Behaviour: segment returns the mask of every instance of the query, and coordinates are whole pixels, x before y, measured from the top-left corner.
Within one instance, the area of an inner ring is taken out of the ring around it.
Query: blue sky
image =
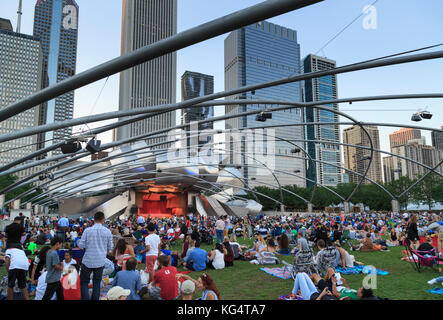
[[[319,54],[337,61],[337,66],[348,64],[443,42],[443,21],[440,16],[443,11],[443,0],[380,0],[376,3],[377,23],[376,29],[365,30],[362,17],[356,21]],[[340,98],[361,96],[410,93],[434,93],[443,92],[443,59],[435,60],[381,68],[338,75],[338,93]],[[120,55],[121,27],[121,0],[77,0],[80,10],[77,73]],[[327,0],[321,3],[273,18],[268,21],[296,30],[301,48],[301,56],[316,52],[345,26],[360,14],[365,6],[371,4],[375,0]],[[383,101],[340,105],[340,110],[349,110],[350,115],[362,121],[411,124],[410,118],[413,111],[399,111],[406,109],[418,110],[426,107],[435,116],[430,120],[423,120],[420,125],[438,129],[443,123],[443,99],[424,99],[420,100]],[[224,90],[223,42],[227,35],[223,35],[179,51],[177,65],[177,101],[181,100],[179,80],[184,71],[189,70],[214,75],[216,92]],[[262,2],[258,0],[178,0],[178,32],[182,31],[235,11]],[[118,110],[118,98],[119,76],[115,75],[109,79],[97,104],[93,107],[105,80],[99,81],[76,91],[75,98],[74,117]],[[32,34],[35,0],[23,0],[22,33]],[[18,0],[0,0],[0,17],[11,19],[15,28]],[[396,129],[380,127],[381,147],[389,152],[388,134]],[[112,136],[108,133],[99,137],[105,141],[110,141]],[[387,109],[395,111],[357,111],[369,109]],[[217,107],[215,115],[223,114],[223,107]],[[94,127],[111,121],[90,125]],[[430,144],[430,135],[426,134],[428,144]],[[443,50],[442,46],[432,50]],[[215,126],[222,127],[223,123]]]

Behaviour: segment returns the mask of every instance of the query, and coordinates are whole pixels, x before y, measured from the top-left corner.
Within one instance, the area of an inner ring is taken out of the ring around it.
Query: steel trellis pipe
[[[42,103],[79,88],[86,85],[120,72],[161,56],[226,33],[251,24],[271,18],[275,16],[295,10],[323,1],[324,0],[269,0],[200,25],[134,51],[116,58],[71,77],[54,85],[44,89],[6,107],[0,111],[0,122]]]

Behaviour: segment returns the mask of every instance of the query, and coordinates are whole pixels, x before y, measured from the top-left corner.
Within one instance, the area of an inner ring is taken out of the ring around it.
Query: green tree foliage
[[[10,200],[32,188],[32,185],[26,185],[6,193],[5,198],[6,202]],[[8,175],[4,176],[0,176],[0,189],[1,189],[5,188],[14,183],[18,181],[19,179],[18,177],[11,175]],[[22,202],[30,199],[38,194],[39,193],[34,193],[34,194],[27,196],[22,199]]]
[[[439,176],[435,174],[429,174],[413,188],[410,192],[412,201],[417,204],[423,203],[427,205],[429,210],[431,210],[433,204],[437,201],[441,201],[442,199],[443,179]],[[419,179],[423,176],[421,175],[417,177]]]

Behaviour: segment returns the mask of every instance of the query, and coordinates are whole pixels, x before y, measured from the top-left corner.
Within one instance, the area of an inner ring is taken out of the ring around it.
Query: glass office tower
[[[214,78],[213,76],[195,72],[187,71],[182,75],[181,79],[182,101],[183,101],[215,93],[214,92]],[[182,124],[187,124],[198,121],[213,118],[214,116],[214,106],[206,106],[208,107],[189,108],[182,109]],[[204,129],[213,129],[213,122],[199,125],[198,128],[193,126],[187,126],[185,131],[194,131],[198,129],[200,133]],[[212,139],[209,137],[204,137],[206,138],[194,139],[196,144],[200,145],[208,142]],[[186,146],[189,147],[191,144],[191,138],[189,134],[187,134]],[[191,136],[194,137],[195,133]]]
[[[41,46],[39,39],[29,35],[13,32],[9,24],[0,25],[0,109],[31,95],[37,91],[41,90],[42,65],[43,61]],[[33,135],[0,143],[0,166],[6,165],[13,161],[26,156],[36,151],[37,136]],[[12,117],[0,122],[0,135],[6,134],[32,127],[38,126],[39,112],[39,107],[34,107]],[[23,178],[39,170],[38,166],[15,173],[18,177]]]
[[[306,170],[307,178],[311,180],[315,180],[319,183],[330,186],[335,186],[342,181],[342,170],[337,166],[341,166],[341,160],[340,145],[335,144],[307,142],[307,148],[308,152],[313,159],[331,163],[335,165],[334,166],[318,162],[313,167],[312,162],[306,162]],[[333,123],[339,122],[339,117],[335,113],[324,110],[310,108],[306,108],[305,113],[305,122],[322,122],[331,123],[331,125],[310,125],[305,128],[305,135],[307,140],[317,140],[328,141],[340,143],[340,130],[339,125]],[[337,99],[337,82],[335,74],[323,77],[305,80],[305,102],[311,102]],[[336,62],[332,60],[310,54],[303,60],[304,69],[304,73],[320,71],[335,68]],[[321,105],[338,111],[338,104],[327,104]],[[314,185],[308,181],[308,186]]]
[[[74,75],[76,71],[77,45],[78,35],[78,20],[79,8],[74,0],[38,0],[35,6],[34,25],[33,35],[41,40],[43,55],[43,83],[44,87],[51,86]],[[42,105],[40,115],[39,124],[52,123],[56,121],[63,121],[73,118],[74,92],[69,92],[50,101]],[[72,128],[66,128],[44,133],[40,138],[43,142],[40,147],[51,145],[72,134]],[[61,153],[58,150],[52,153]]]
[[[231,32],[225,40],[225,90],[229,90],[244,86],[266,82],[286,77],[300,73],[300,47],[297,41],[297,31],[264,21]],[[292,185],[305,186],[305,168],[303,160],[294,158],[291,149],[295,148],[294,144],[302,147],[303,130],[301,126],[284,127],[279,126],[272,129],[262,130],[262,137],[257,139],[256,132],[250,135],[240,137],[241,143],[231,135],[226,135],[226,148],[229,149],[231,163],[242,164],[254,162],[251,157],[257,158],[274,171],[281,185]],[[252,127],[301,123],[303,119],[303,109],[292,109],[272,113],[272,118],[264,122],[256,121],[256,115],[227,120],[225,123],[226,129],[247,128]],[[302,102],[300,82],[296,82],[278,86],[262,89],[252,92],[243,93],[226,99],[263,99]],[[262,166],[259,162],[249,166],[243,166],[242,170],[246,179],[257,178],[251,186],[267,183],[279,187],[269,170],[258,170],[252,166]],[[225,114],[236,114],[265,107],[264,105],[250,104],[248,105],[225,106]],[[291,140],[292,144],[278,139]],[[286,175],[283,171],[289,172],[294,175]],[[304,157],[303,153],[294,156]]]
[[[119,110],[127,110],[144,107],[176,103],[176,72],[177,52],[173,52],[120,72]],[[122,13],[122,27],[121,54],[123,55],[177,34],[177,0],[123,0]],[[176,125],[176,112],[168,112],[118,128],[116,138],[120,140],[148,133]],[[167,140],[163,138],[147,139],[148,143],[158,143]]]

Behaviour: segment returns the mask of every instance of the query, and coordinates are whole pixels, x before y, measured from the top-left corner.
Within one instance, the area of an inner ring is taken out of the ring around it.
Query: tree
[[[390,192],[395,196],[399,196],[401,194],[411,186],[414,181],[413,181],[407,176],[402,176],[397,180],[393,180],[390,182],[385,184],[386,189]],[[400,204],[400,207],[402,207],[406,210],[407,206],[411,199],[411,195],[410,193],[406,193],[406,194],[399,198],[398,200]]]
[[[6,202],[13,199],[23,193],[27,191],[33,187],[32,185],[26,185],[15,189],[6,193],[5,198],[5,202]],[[5,176],[0,176],[0,190],[5,188],[11,185],[19,180],[19,178],[15,176],[11,175],[7,175]],[[39,193],[34,193],[34,194],[27,196],[22,199],[22,201],[26,201],[37,195]]]
[[[443,180],[440,176],[432,173],[428,175],[413,188],[410,192],[412,201],[417,204],[424,203],[428,205],[429,211],[432,209],[432,205],[436,202],[437,199],[441,199],[441,195]],[[419,179],[424,175],[419,175],[418,178]]]

